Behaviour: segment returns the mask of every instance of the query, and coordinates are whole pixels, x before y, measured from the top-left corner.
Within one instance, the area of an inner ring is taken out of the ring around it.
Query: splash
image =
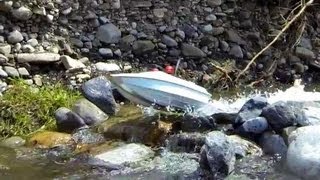
[[[213,100],[205,106],[202,107],[197,110],[196,114],[202,116],[206,116],[218,113],[237,113],[241,108],[244,104],[247,101],[251,98],[257,96],[261,96],[266,97],[269,104],[272,104],[281,101],[288,102],[286,101],[307,102],[311,102],[320,101],[320,92],[313,91],[309,92],[305,91],[305,87],[301,82],[301,80],[295,80],[294,85],[284,90],[279,89],[272,93],[266,91],[262,91],[256,90],[252,93],[239,95],[239,97],[235,99],[225,98],[221,98],[218,100]]]

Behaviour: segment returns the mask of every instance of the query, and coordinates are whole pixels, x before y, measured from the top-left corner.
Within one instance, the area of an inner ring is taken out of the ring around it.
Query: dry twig
[[[264,48],[255,55],[247,65],[238,75],[235,80],[237,82],[241,76],[245,73],[259,56],[271,46],[276,42],[279,38],[291,25],[294,22],[300,17],[308,6],[312,5],[312,4],[314,0],[309,0],[306,4],[303,0],[301,5],[303,5],[300,10],[285,26],[271,42]]]

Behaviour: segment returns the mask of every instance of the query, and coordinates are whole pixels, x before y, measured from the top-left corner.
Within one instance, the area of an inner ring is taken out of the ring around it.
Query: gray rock
[[[229,44],[225,41],[220,41],[220,44],[219,45],[221,50],[225,52],[229,51]]]
[[[224,33],[225,30],[224,27],[213,27],[212,32],[213,35],[216,36]]]
[[[308,38],[303,37],[300,39],[299,46],[300,46],[307,49],[312,50],[313,49],[312,46],[311,40]]]
[[[120,49],[118,49],[114,51],[114,55],[118,56],[116,57],[121,57],[122,55],[122,53]]]
[[[205,20],[211,22],[217,20],[216,16],[213,14],[209,14],[211,15],[206,16]]]
[[[101,72],[114,72],[119,71],[121,70],[119,66],[118,65],[114,63],[109,63],[99,62],[95,64],[96,69]]]
[[[47,63],[56,62],[60,60],[60,55],[55,53],[21,53],[16,55],[17,61],[20,63]]]
[[[184,31],[183,31],[179,29],[176,31],[176,35],[182,39],[185,39],[185,35],[186,36]]]
[[[25,145],[25,141],[26,143],[25,139],[22,138],[18,136],[12,136],[12,137],[5,139],[0,142],[0,146],[12,148],[17,148]]]
[[[303,47],[296,47],[295,52],[296,55],[300,58],[310,60],[315,58],[315,56],[314,52],[310,50]]]
[[[183,55],[187,57],[200,58],[206,57],[206,54],[200,49],[192,45],[183,43],[181,48],[182,52]]]
[[[130,35],[125,36],[121,39],[120,44],[121,49],[126,50],[131,50],[131,45],[132,45],[135,40],[136,42],[136,37],[130,34]]]
[[[261,96],[255,96],[247,101],[242,107],[239,111],[234,123],[234,126],[237,127],[247,121],[253,118],[260,116],[262,109],[268,105],[267,99]]]
[[[116,43],[118,43],[120,41],[121,37],[121,32],[116,26],[111,23],[107,24],[106,24],[99,27],[96,36],[96,38],[102,42],[109,44]]]
[[[167,35],[163,35],[162,38],[162,44],[163,42],[166,46],[170,47],[174,47],[178,46],[178,43],[174,39]]]
[[[8,58],[4,55],[0,54],[0,64],[6,64],[8,62]]]
[[[11,46],[9,45],[4,44],[0,45],[0,54],[7,55],[9,55],[11,52]]]
[[[219,6],[222,4],[222,0],[208,0],[207,3],[210,7],[214,7]]]
[[[274,134],[270,132],[265,132],[261,137],[259,140],[259,143],[264,153],[270,155],[279,155],[282,157],[286,155],[287,151],[287,145],[286,145],[284,140],[280,135]]]
[[[111,49],[107,48],[100,48],[99,50],[99,54],[104,57],[113,57],[113,53]]]
[[[239,45],[235,45],[233,46],[232,46],[229,52],[229,56],[230,55],[236,58],[241,58],[241,60],[244,56],[241,48]]]
[[[80,39],[74,38],[70,38],[70,40],[71,44],[79,48],[81,48],[85,45],[84,44]]]
[[[86,98],[98,107],[104,112],[108,114],[115,114],[117,110],[117,106],[112,93],[111,82],[103,76],[99,76],[99,77],[94,78],[86,82],[81,86],[82,92],[85,98]]]
[[[95,105],[86,99],[82,98],[84,99],[78,99],[80,100],[76,101],[72,108],[72,111],[78,114],[84,120],[87,125],[92,125],[105,121],[108,117],[108,115],[106,114]]]
[[[38,45],[38,40],[33,38],[31,39],[30,39],[26,42],[29,44],[34,47]]]
[[[201,156],[200,165],[207,169],[209,165],[209,168],[214,177],[225,177],[229,175],[234,169],[235,159],[235,153],[234,144],[229,141],[227,136],[221,132],[217,131],[213,131],[213,132],[208,133],[206,137],[205,144],[202,148],[201,151]]]
[[[307,106],[303,106],[305,107],[302,107],[302,110],[304,118],[300,119],[298,119],[297,123],[302,126],[305,126],[320,125],[320,107]]]
[[[72,58],[66,55],[64,55],[60,57],[60,59],[66,69],[70,69],[85,68],[86,66],[80,61]]]
[[[21,47],[21,48],[24,53],[31,53],[35,52],[35,48],[28,44],[26,44]]]
[[[7,76],[14,77],[19,77],[19,73],[17,69],[13,67],[9,66],[4,66],[4,71],[9,75]]]
[[[204,33],[208,33],[208,34],[213,32],[213,26],[210,24],[203,26],[202,30]]]
[[[154,152],[148,147],[144,145],[137,144],[131,143],[132,144],[127,144],[97,155],[95,155],[95,158],[99,159],[111,164],[116,165],[121,165],[135,163],[152,158],[154,156]]]
[[[293,104],[287,103],[281,101],[276,103],[275,103],[266,107],[262,110],[261,116],[265,117],[272,128],[277,132],[286,127],[288,127],[296,124],[303,119],[303,114],[301,108],[298,107]]]
[[[7,38],[7,41],[11,44],[15,44],[20,42],[24,40],[22,39],[24,39],[22,35],[18,30],[13,30],[15,31],[10,32]]]
[[[8,73],[7,75],[6,71],[4,71],[1,67],[0,69],[0,77],[4,77],[4,78],[8,77]]]
[[[248,156],[261,156],[263,153],[262,149],[255,143],[245,139],[239,136],[235,135],[230,135],[232,136],[228,136],[228,140],[233,144],[235,151],[236,156],[242,158]]]
[[[226,33],[226,37],[228,41],[233,42],[239,44],[244,44],[244,42],[237,32],[233,30],[228,30]]]
[[[19,70],[18,71],[21,77],[26,77],[30,76],[30,74],[26,68],[25,67],[21,67],[17,69]]]
[[[320,142],[318,137],[320,137],[320,125],[315,125],[317,126],[312,126],[302,127],[291,133],[289,137],[289,146],[286,159],[286,164],[291,171],[298,176],[304,179],[318,179],[320,175],[320,155],[319,151],[320,147]]]
[[[155,46],[152,41],[146,40],[139,40],[134,42],[132,47],[133,53],[137,55],[141,55],[147,53],[149,53],[154,50]]]
[[[17,9],[12,9],[11,14],[12,12],[13,17],[14,17],[19,20],[25,21],[31,18],[33,14],[33,13],[29,8],[25,7],[21,6],[23,7],[21,7]]]
[[[252,118],[248,120],[247,120],[236,130],[241,134],[249,134],[251,133],[256,134],[260,134],[264,132],[268,128],[268,124],[267,120],[263,117],[255,117],[257,118]]]
[[[61,107],[55,111],[55,115],[56,123],[58,130],[63,132],[67,132],[69,133],[79,128],[87,126],[86,125],[84,121],[80,116],[69,109],[64,107]]]

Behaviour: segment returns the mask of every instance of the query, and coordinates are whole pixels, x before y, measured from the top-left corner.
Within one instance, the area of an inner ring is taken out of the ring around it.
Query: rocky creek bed
[[[320,126],[319,101],[320,97],[319,93],[303,91],[303,86],[293,86],[284,92],[269,96],[258,94],[244,100],[241,106],[233,107],[225,104],[225,111],[206,111],[206,116],[192,113],[182,114],[175,112],[165,112],[133,105],[128,102],[117,104],[120,100],[107,78],[100,76],[86,82],[81,86],[82,98],[75,102],[71,108],[61,107],[55,111],[57,129],[53,131],[41,130],[30,135],[26,138],[15,136],[2,140],[0,148],[0,176],[4,178],[45,179],[83,179],[222,179],[315,179],[319,177],[318,139]],[[293,98],[299,93],[301,98]],[[209,104],[210,108],[216,104]]]

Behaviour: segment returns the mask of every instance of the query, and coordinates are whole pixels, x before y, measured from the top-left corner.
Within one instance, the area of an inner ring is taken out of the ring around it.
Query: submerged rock
[[[146,160],[153,157],[154,156],[154,152],[148,147],[144,145],[131,143],[131,144],[124,145],[98,155],[95,155],[95,158],[99,159],[112,164],[117,165],[123,165],[125,164],[136,163],[140,161]]]
[[[86,99],[84,98],[82,98],[75,102],[75,103],[72,108],[73,112],[77,113],[84,121],[87,125],[93,125],[97,123],[100,123],[108,119],[108,115],[106,114],[100,109],[95,105]]]
[[[77,114],[69,109],[64,107],[61,107],[55,111],[55,115],[56,123],[58,130],[64,132],[71,132],[78,128],[86,126],[86,124],[84,120]]]
[[[319,139],[320,135],[320,126],[319,125],[315,126],[311,126],[303,127],[299,128],[292,133],[289,137],[289,146],[287,154],[286,164],[292,172],[302,178],[309,179],[318,179],[320,175],[320,143]]]
[[[234,123],[234,127],[237,127],[244,123],[244,122],[257,117],[261,115],[262,109],[268,105],[267,99],[263,97],[259,96],[255,96],[257,97],[252,98],[245,103],[239,111]]]
[[[235,150],[233,145],[234,144],[229,141],[227,136],[221,132],[217,131],[213,131],[213,132],[208,133],[205,140],[205,145],[202,147],[201,152],[201,158],[200,163],[204,168],[208,168],[215,178],[218,177],[225,177],[229,174],[234,170],[235,158]]]
[[[98,107],[104,112],[108,114],[115,114],[117,110],[117,106],[114,98],[112,93],[111,82],[106,78],[102,76],[101,76],[94,78],[84,83],[81,88],[82,88],[82,93],[85,97],[86,98]]]
[[[11,137],[1,141],[0,144],[0,146],[8,147],[13,148],[21,147],[21,146],[25,145],[26,141],[26,140],[18,136],[13,136]]]
[[[209,116],[204,117],[200,116],[194,116],[190,114],[186,114],[183,118],[181,122],[181,130],[187,132],[200,132],[208,130],[212,130],[215,128],[216,124],[215,125],[215,120],[213,117]]]
[[[73,140],[78,144],[96,144],[101,143],[105,141],[105,139],[103,135],[92,131],[91,129],[87,128],[82,128],[84,129],[79,129],[74,133],[72,135]]]

